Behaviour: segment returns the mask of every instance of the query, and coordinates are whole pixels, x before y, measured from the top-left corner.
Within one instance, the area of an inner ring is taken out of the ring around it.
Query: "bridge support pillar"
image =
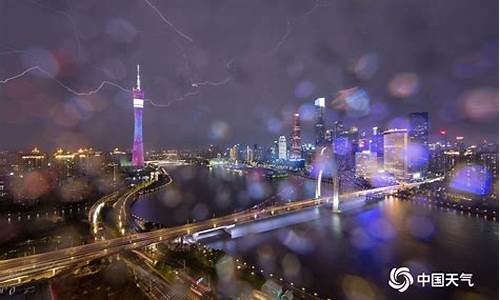
[[[317,184],[315,194],[315,198],[320,198],[321,196],[321,188],[322,178],[323,170],[320,170],[319,174],[318,175]]]
[[[340,213],[339,204],[339,179],[337,174],[336,173],[333,177],[333,187],[332,206],[332,212],[335,213]]]

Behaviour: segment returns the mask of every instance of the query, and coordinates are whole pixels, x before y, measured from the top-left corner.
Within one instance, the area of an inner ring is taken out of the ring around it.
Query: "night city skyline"
[[[104,0],[0,0],[0,300],[66,299],[77,300],[232,300],[399,300],[499,300],[499,2],[490,0]]]
[[[418,110],[430,113],[431,137],[444,128],[452,136],[465,136],[468,143],[478,143],[485,139],[498,142],[498,75],[498,37],[495,3],[487,2],[481,5],[460,1],[440,5],[428,3],[408,4],[411,8],[389,3],[378,5],[357,1],[330,2],[316,1],[298,1],[269,5],[242,3],[197,4],[197,9],[190,9],[189,4],[177,3],[168,5],[142,1],[120,4],[89,2],[84,3],[7,1],[0,4],[1,22],[10,26],[1,26],[0,77],[0,134],[3,138],[2,148],[9,150],[28,150],[35,146],[49,150],[61,147],[76,149],[82,146],[110,149],[117,147],[131,149],[130,136],[133,131],[133,113],[129,104],[137,64],[143,65],[143,84],[147,99],[166,107],[157,107],[146,101],[144,111],[144,149],[205,147],[210,144],[225,145],[240,143],[266,145],[291,131],[291,116],[297,110],[301,113],[304,141],[313,142],[313,100],[326,96],[325,126],[339,120],[367,131],[374,126],[400,127],[398,119]],[[353,112],[335,102],[340,92],[353,88],[362,89],[369,105]],[[29,24],[14,16],[21,12],[31,18]],[[466,25],[461,17],[474,18],[475,22]],[[92,96],[78,96],[74,93],[88,93],[97,90]],[[391,15],[395,18],[373,18],[377,15]],[[25,75],[5,82],[27,70]],[[111,82],[100,89],[103,80]],[[39,66],[43,71],[28,68]],[[460,39],[461,35],[475,38]],[[106,135],[99,128],[106,128]]]

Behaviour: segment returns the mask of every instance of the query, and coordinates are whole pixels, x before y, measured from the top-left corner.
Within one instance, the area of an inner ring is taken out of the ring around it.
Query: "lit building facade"
[[[372,135],[370,141],[369,150],[374,153],[376,153],[379,159],[383,158],[384,148],[383,140],[384,140],[383,136],[383,131],[378,127],[373,127],[372,130]]]
[[[408,131],[405,129],[392,129],[384,131],[384,170],[389,173],[393,174],[397,179],[406,179],[408,174],[408,162],[407,158],[408,142]]]
[[[415,112],[408,115],[410,129],[408,133],[411,151],[409,151],[408,156],[409,172],[423,174],[425,174],[428,168],[429,152],[429,119],[428,112]]]
[[[254,160],[254,152],[252,148],[248,145],[246,146],[245,155],[245,160],[248,162],[253,162]]]
[[[291,144],[290,159],[293,160],[297,160],[302,158],[301,151],[301,136],[300,121],[300,117],[299,113],[295,113],[293,116],[292,123],[293,125],[291,139]]]
[[[278,140],[278,159],[282,160],[286,160],[287,158],[287,141],[285,136],[280,136]]]
[[[239,156],[239,149],[238,145],[234,145],[234,146],[230,148],[229,155],[230,153],[230,159],[235,161],[238,160]]]
[[[355,157],[356,170],[355,171],[356,176],[362,177],[367,179],[372,177],[376,173],[378,169],[378,162],[376,153],[368,151],[363,151],[359,152],[356,152]]]
[[[317,98],[314,103],[314,104],[316,108],[316,114],[315,135],[315,145],[317,146],[321,146],[325,144],[325,129],[324,118],[325,102],[325,98]]]
[[[135,87],[132,92],[133,96],[134,118],[134,137],[132,155],[132,166],[138,168],[142,168],[144,165],[143,137],[143,130],[142,125],[144,101],[144,93],[141,88],[140,73],[140,67],[141,66],[137,65],[137,82]]]
[[[47,165],[47,158],[45,154],[41,152],[38,148],[35,147],[30,153],[25,154],[21,156],[23,169],[25,171],[32,171],[36,169],[40,169],[46,167]]]

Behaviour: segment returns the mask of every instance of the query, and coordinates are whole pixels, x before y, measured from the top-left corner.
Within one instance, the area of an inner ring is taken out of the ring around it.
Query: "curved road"
[[[162,241],[173,239],[198,232],[216,228],[221,228],[251,222],[257,219],[271,218],[275,216],[294,212],[328,203],[329,197],[314,199],[309,199],[292,202],[286,204],[255,209],[250,209],[229,215],[200,222],[142,233],[137,233],[117,238],[93,243],[25,257],[0,261],[0,286],[10,286],[41,278],[54,276],[60,270],[75,265],[85,263],[126,250],[132,250]],[[441,179],[439,178],[417,183],[404,184],[344,194],[339,197],[344,200],[372,193],[392,193],[398,189],[410,189],[425,183],[429,183]]]

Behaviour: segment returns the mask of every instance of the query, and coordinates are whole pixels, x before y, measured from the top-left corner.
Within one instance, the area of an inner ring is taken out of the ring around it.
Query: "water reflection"
[[[322,211],[319,219],[269,232],[261,233],[230,240],[211,243],[211,247],[224,249],[233,255],[243,258],[263,269],[268,273],[274,273],[297,285],[317,292],[324,297],[349,299],[463,299],[464,293],[479,294],[483,297],[497,299],[498,268],[498,223],[479,218],[462,216],[458,214],[397,199],[390,199],[361,210],[340,215],[332,214],[326,209]],[[415,274],[423,272],[472,272],[475,277],[476,287],[472,289],[464,288],[448,288],[436,289],[414,287],[402,294],[388,287],[387,282],[390,268],[403,265],[408,266]]]

